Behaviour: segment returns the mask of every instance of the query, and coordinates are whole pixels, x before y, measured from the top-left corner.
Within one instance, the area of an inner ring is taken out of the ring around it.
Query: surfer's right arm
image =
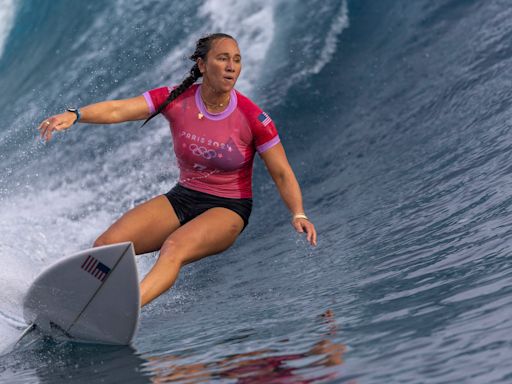
[[[52,116],[44,120],[38,127],[41,136],[46,142],[51,139],[53,131],[62,131],[70,127],[77,122],[93,124],[110,124],[145,119],[150,116],[150,110],[143,95],[128,99],[104,101],[82,107],[79,111],[80,115],[79,121],[77,121],[77,115],[73,112],[66,111],[66,112]]]

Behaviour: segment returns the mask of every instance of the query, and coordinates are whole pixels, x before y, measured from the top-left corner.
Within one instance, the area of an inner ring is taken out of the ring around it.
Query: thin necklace
[[[219,104],[211,103],[207,102],[204,98],[201,92],[200,94],[201,98],[204,104],[210,107],[215,108],[222,107],[226,105],[230,100],[231,94],[229,94],[226,102],[220,103]]]

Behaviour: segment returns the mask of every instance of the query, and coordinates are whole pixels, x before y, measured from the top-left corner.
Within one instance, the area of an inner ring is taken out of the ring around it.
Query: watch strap
[[[75,113],[76,117],[77,117],[73,124],[73,125],[79,122],[81,116],[79,108],[67,108],[67,111],[70,112]]]

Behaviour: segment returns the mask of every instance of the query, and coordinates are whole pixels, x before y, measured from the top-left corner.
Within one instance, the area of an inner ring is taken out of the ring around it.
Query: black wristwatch
[[[80,114],[79,108],[67,108],[67,111],[70,112],[75,113],[77,117],[78,118],[74,121],[73,125],[77,123],[80,119],[81,115]]]

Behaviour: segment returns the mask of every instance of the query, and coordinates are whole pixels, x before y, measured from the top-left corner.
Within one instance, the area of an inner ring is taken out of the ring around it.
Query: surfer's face
[[[209,50],[205,60],[199,59],[198,64],[199,68],[203,75],[203,83],[209,86],[218,92],[222,93],[231,91],[234,86],[241,71],[242,64],[240,51],[236,41],[229,38],[220,38],[212,42],[211,49]]]

